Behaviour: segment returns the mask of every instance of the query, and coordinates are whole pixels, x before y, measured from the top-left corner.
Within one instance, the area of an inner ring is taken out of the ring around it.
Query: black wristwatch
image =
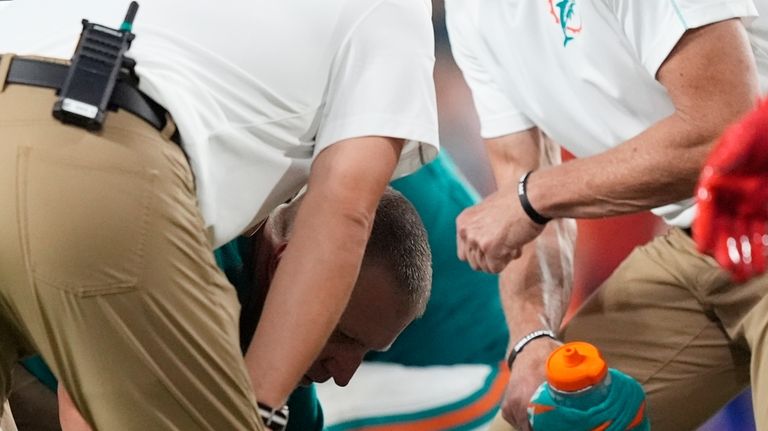
[[[267,428],[273,431],[284,431],[287,426],[289,415],[289,410],[287,404],[281,407],[276,409],[269,406],[261,402],[257,402],[259,415]]]

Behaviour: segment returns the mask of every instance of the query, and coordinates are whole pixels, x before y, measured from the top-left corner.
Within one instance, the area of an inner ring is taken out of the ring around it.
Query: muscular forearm
[[[570,298],[570,289],[572,278],[572,260],[576,229],[575,221],[568,219],[558,219],[549,223],[540,236],[524,247],[520,258],[511,262],[500,275],[500,295],[510,333],[510,342],[514,343],[532,331],[545,328],[557,331]],[[485,141],[494,175],[500,187],[516,186],[520,174],[534,168],[556,166],[561,162],[559,146],[539,133],[538,129],[531,129],[517,134]],[[509,198],[517,199],[516,193]]]
[[[340,212],[321,197],[307,194],[296,220],[296,228],[273,281],[262,316],[246,359],[253,383],[260,400],[272,406],[282,405],[317,355],[335,326],[348,300],[357,275],[367,239],[373,214],[355,214]]]
[[[527,192],[534,208],[548,217],[594,218],[639,212],[692,197],[696,179],[718,131],[697,129],[674,117],[670,117],[650,128],[645,132],[617,147],[604,153],[536,171],[528,179]]]
[[[510,263],[501,274],[501,289],[502,301],[510,332],[510,349],[528,334],[541,329],[548,329],[557,333],[570,296],[572,247],[575,224],[572,220],[552,220],[537,239],[525,246],[521,258]],[[544,365],[552,351],[561,344],[547,337],[539,337],[528,343],[515,357],[511,365],[509,381],[502,404],[502,416],[520,430],[527,429],[527,407],[532,395],[544,379]]]
[[[572,280],[572,260],[575,235],[575,221],[568,219],[552,221],[538,238],[525,246],[521,258],[514,261],[501,273],[500,284],[501,298],[510,333],[510,343],[515,343],[528,333],[540,329],[549,329],[557,333],[570,299]]]
[[[292,235],[272,282],[260,321],[246,355],[246,363],[258,400],[274,407],[282,405],[319,353],[338,321],[348,301],[357,278],[378,203],[397,163],[403,144],[402,140],[380,137],[363,137],[340,142],[322,152],[313,163],[307,191],[296,217]]]
[[[729,20],[687,31],[657,73],[657,79],[666,88],[675,108],[674,113],[656,123],[637,136],[604,153],[535,172],[529,179],[528,194],[534,208],[546,216],[584,218],[631,213],[675,202],[692,196],[696,180],[713,143],[726,127],[752,108],[758,97],[756,66],[744,29],[739,20]]]

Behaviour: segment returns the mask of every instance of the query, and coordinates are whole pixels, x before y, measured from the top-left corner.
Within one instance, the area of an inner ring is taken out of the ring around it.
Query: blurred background
[[[470,93],[459,70],[453,60],[445,26],[443,0],[433,0],[433,17],[436,36],[436,81],[440,127],[441,144],[452,156],[468,180],[483,195],[489,194],[495,187],[490,169],[479,136],[479,126]],[[617,265],[636,245],[647,242],[651,237],[665,230],[663,223],[649,212],[635,215],[593,220],[578,221],[578,238],[575,257],[575,279],[570,313],[614,270]],[[749,390],[744,392],[697,431],[748,431],[755,430]],[[564,154],[564,159],[571,156]]]

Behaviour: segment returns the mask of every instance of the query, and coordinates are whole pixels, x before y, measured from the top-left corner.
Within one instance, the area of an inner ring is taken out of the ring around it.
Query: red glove
[[[741,120],[727,129],[708,158],[699,179],[696,194],[698,201],[698,214],[693,226],[693,236],[699,251],[714,256],[718,263],[731,273],[735,280],[741,282],[764,271],[766,263],[768,211],[768,98]]]

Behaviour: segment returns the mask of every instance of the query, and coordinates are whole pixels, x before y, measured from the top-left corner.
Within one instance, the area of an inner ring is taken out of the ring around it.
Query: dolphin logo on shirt
[[[577,13],[576,4],[576,0],[548,0],[550,8],[550,13],[560,27],[564,37],[563,46],[567,47],[568,44],[582,29],[581,19]]]

